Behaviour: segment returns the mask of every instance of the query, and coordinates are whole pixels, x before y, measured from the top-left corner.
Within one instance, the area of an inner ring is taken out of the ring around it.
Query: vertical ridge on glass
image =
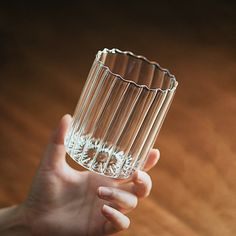
[[[172,92],[168,92],[165,98],[164,102],[160,108],[160,110],[157,115],[157,117],[150,130],[149,135],[145,138],[144,147],[140,153],[139,156],[142,158],[137,159],[136,163],[134,164],[135,168],[143,168],[144,165],[148,155],[149,150],[153,147],[155,140],[156,139],[158,135],[162,125],[164,121],[164,119],[167,114],[168,110],[170,106],[170,101],[173,99],[175,91],[170,91]],[[148,146],[148,142],[149,140],[149,144]]]

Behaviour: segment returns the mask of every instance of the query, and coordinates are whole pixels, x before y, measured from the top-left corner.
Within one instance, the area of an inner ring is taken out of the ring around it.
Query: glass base
[[[80,135],[77,133],[75,133],[68,131],[65,140],[65,145],[66,151],[74,161],[89,170],[105,176],[114,178],[118,179],[122,179],[129,178],[133,174],[134,170],[132,167],[132,159],[131,155],[126,155],[123,151],[119,150],[115,147],[106,145],[102,140],[93,138],[89,135]]]

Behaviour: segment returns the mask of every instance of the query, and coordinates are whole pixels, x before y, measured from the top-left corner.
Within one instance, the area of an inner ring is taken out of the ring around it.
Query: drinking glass
[[[129,178],[135,170],[143,168],[148,155],[149,151],[153,146],[159,132],[172,100],[178,83],[173,75],[167,70],[162,68],[155,62],[150,61],[145,57],[136,55],[129,51],[123,51],[116,49],[106,49],[98,51],[84,86],[70,125],[65,138],[65,147],[67,152],[73,160],[89,170],[109,177],[118,178]]]

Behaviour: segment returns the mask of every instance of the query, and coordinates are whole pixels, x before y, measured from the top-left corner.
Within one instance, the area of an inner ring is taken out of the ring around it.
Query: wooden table
[[[236,236],[236,68],[235,3],[205,3],[201,2],[195,3],[187,3],[180,5],[164,3],[155,5],[139,3],[127,5],[120,5],[113,8],[104,2],[96,3],[92,8],[84,3],[71,5],[61,4],[46,6],[42,4],[38,6],[18,4],[0,7],[0,135],[0,207],[17,203],[24,200],[50,134],[61,116],[66,113],[72,113],[80,94],[90,66],[98,49],[115,47],[130,50],[138,54],[142,54],[168,68],[176,75],[179,85],[174,101],[155,145],[161,150],[161,161],[150,173],[153,180],[153,189],[150,197],[140,202],[138,208],[130,215],[132,222],[130,229],[117,235],[198,236]]]

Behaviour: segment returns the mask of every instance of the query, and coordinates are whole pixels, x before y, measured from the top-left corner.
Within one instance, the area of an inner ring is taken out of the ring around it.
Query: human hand
[[[40,165],[34,180],[29,194],[26,200],[22,205],[26,221],[33,235],[72,235],[105,235],[114,233],[128,228],[130,223],[129,219],[125,214],[133,210],[137,205],[138,199],[146,197],[149,195],[152,185],[150,176],[145,171],[136,171],[130,179],[126,180],[117,180],[109,178],[87,171],[79,171],[75,170],[68,165],[65,158],[64,137],[71,118],[69,115],[65,115],[61,120],[58,128],[51,139],[44,157]],[[159,158],[159,151],[153,148],[149,154],[144,170],[146,171],[152,168],[157,162]]]

